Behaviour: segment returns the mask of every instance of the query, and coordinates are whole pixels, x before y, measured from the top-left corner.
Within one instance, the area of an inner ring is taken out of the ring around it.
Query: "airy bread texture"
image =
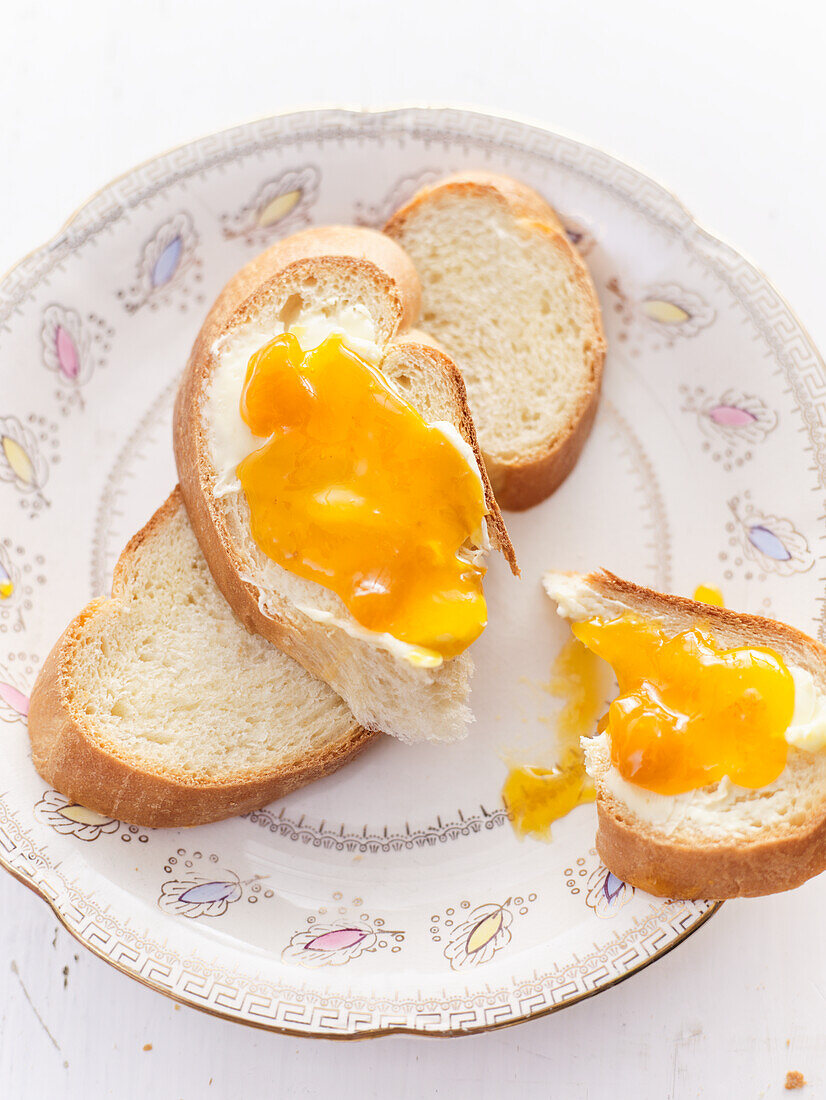
[[[275,245],[232,279],[211,311],[195,343],[177,398],[174,426],[175,450],[181,488],[192,524],[217,585],[244,624],[289,654],[343,697],[362,726],[407,740],[451,740],[463,736],[471,716],[467,703],[472,662],[465,653],[433,669],[417,667],[400,658],[393,639],[361,630],[337,594],[287,571],[263,554],[251,538],[248,505],[239,486],[226,486],[226,476],[216,468],[217,442],[223,410],[216,402],[216,379],[228,363],[243,363],[272,336],[308,316],[356,308],[369,318],[385,376],[428,421],[450,421],[473,453],[483,480],[488,509],[487,530],[491,544],[503,552],[517,573],[513,551],[484,470],[461,376],[452,361],[429,339],[408,331],[419,309],[419,284],[411,263],[400,248],[383,235],[363,229],[326,228],[306,231]],[[228,405],[236,416],[240,385]]]
[[[596,783],[598,819],[597,848],[604,863],[617,877],[655,895],[686,899],[758,896],[794,888],[826,868],[826,750],[809,752],[790,746],[786,768],[774,783],[759,789],[741,788],[726,779],[700,790],[677,796],[655,795],[625,782],[611,765],[609,740],[605,734],[584,741],[587,770]],[[701,625],[726,647],[761,645],[777,650],[786,662],[810,673],[819,692],[826,694],[826,648],[795,629],[775,621],[662,594],[602,572],[587,575],[548,573],[543,584],[564,618],[576,621],[595,616],[611,619],[629,612],[653,620],[671,635]]]
[[[29,728],[34,764],[43,778],[67,797],[102,814],[143,826],[192,826],[248,812],[338,768],[364,749],[374,735],[360,728],[342,700],[331,689],[263,639],[248,633],[234,615],[211,579],[177,490],[126,547],[116,567],[111,599],[96,599],[71,623],[53,649],[39,675],[30,701]]]
[[[403,246],[413,261],[422,283],[421,326],[435,337],[458,364],[467,386],[468,398],[488,472],[501,508],[525,509],[548,497],[572,470],[592,425],[598,401],[605,350],[599,303],[586,266],[569,241],[554,211],[535,191],[507,177],[483,172],[464,172],[423,188],[386,223],[385,232]]]

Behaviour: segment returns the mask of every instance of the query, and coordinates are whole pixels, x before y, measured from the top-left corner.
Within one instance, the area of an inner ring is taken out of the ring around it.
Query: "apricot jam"
[[[436,664],[463,651],[482,632],[487,620],[482,584],[485,569],[459,555],[468,542],[479,538],[487,509],[481,479],[459,447],[438,427],[430,424],[388,384],[382,373],[344,345],[340,336],[331,336],[315,349],[304,353],[294,335],[286,333],[274,338],[250,358],[240,404],[241,416],[254,435],[267,439],[238,465],[237,472],[250,509],[252,535],[264,554],[291,572],[336,592],[359,624],[419,648],[424,663]]]
[[[724,601],[722,593],[717,587],[701,584],[695,590],[693,596],[693,600],[715,606],[724,606]]]
[[[760,788],[774,781],[786,765],[787,745],[784,735],[793,717],[795,692],[793,678],[779,654],[764,647],[721,648],[706,630],[695,628],[670,636],[650,622],[629,615],[610,621],[593,619],[574,624],[573,632],[586,646],[614,668],[620,691],[601,723],[610,738],[611,760],[625,779],[657,793],[672,795],[707,786],[728,775],[733,783],[748,788]]]
[[[566,815],[577,806],[595,800],[595,790],[585,771],[583,762],[577,761],[561,764],[551,770],[525,765],[513,768],[508,774],[502,793],[503,800],[515,831],[520,835],[531,835],[541,839],[550,839],[551,824]]]
[[[510,769],[501,795],[515,830],[519,835],[531,835],[543,839],[550,839],[550,825],[579,805],[596,799],[594,787],[586,773],[580,739],[593,733],[604,699],[600,691],[597,660],[577,639],[571,639],[554,662],[549,689],[551,694],[564,699],[564,704],[556,720],[559,760],[557,765],[551,769],[523,765]]]

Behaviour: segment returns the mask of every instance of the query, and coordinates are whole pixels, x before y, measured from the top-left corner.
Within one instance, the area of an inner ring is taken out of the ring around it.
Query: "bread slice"
[[[584,741],[587,771],[596,784],[598,817],[597,848],[604,863],[618,878],[656,895],[683,899],[757,896],[792,889],[826,868],[826,750],[809,751],[789,746],[786,768],[774,783],[755,790],[734,786],[727,778],[702,790],[675,796],[658,795],[626,782],[612,766],[606,733]],[[765,645],[777,651],[789,665],[807,671],[813,679],[816,692],[826,698],[826,648],[795,629],[775,621],[652,591],[605,572],[583,575],[547,573],[543,584],[563,617],[576,621],[595,616],[611,619],[628,612],[651,619],[671,634],[701,625],[726,647]]]
[[[548,497],[571,472],[590,430],[596,411],[606,348],[598,299],[587,267],[569,241],[556,214],[536,192],[513,179],[492,173],[466,171],[425,187],[391,217],[384,231],[403,246],[415,264],[422,286],[421,326],[438,340],[461,368],[489,476],[501,508],[522,510]]]
[[[29,727],[34,765],[45,781],[71,799],[102,814],[142,826],[192,826],[248,812],[338,768],[364,749],[374,735],[359,726],[339,696],[279,650],[244,630],[213,583],[176,489],[122,553],[115,571],[111,599],[95,599],[71,623],[53,649],[39,674],[30,702]]]
[[[434,669],[415,667],[398,656],[391,638],[362,630],[335,593],[285,570],[263,554],[251,537],[248,506],[231,466],[230,477],[217,468],[226,407],[236,411],[247,358],[274,335],[315,314],[359,309],[380,350],[380,368],[391,383],[429,422],[449,421],[472,451],[482,477],[488,508],[487,529],[491,544],[503,552],[517,573],[514,555],[482,463],[461,377],[453,362],[432,341],[409,330],[420,308],[418,280],[408,257],[388,238],[372,230],[335,227],[304,231],[273,246],[231,280],[209,314],[196,341],[177,398],[174,421],[175,451],[182,492],[192,524],[217,585],[243,623],[291,656],[343,697],[362,726],[407,740],[450,740],[463,736],[471,716],[467,703],[472,662],[466,652]],[[237,371],[226,395],[221,387],[231,368]]]

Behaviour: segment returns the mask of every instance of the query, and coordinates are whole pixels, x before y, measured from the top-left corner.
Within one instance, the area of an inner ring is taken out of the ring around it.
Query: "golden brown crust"
[[[212,494],[214,474],[209,458],[204,422],[200,412],[215,363],[213,345],[230,327],[254,315],[270,280],[286,277],[301,263],[329,263],[325,235],[329,233],[341,261],[352,265],[370,263],[377,280],[390,279],[399,302],[395,327],[387,338],[400,337],[418,314],[420,298],[418,279],[408,258],[394,241],[370,230],[319,229],[295,235],[263,255],[232,278],[215,303],[197,337],[177,395],[173,423],[173,440],[182,495],[195,533],[215,582],[244,626],[287,652],[318,678],[326,679],[330,664],[338,661],[334,641],[326,631],[316,627],[310,634],[286,612],[280,618],[261,612],[256,587],[240,577],[238,555]],[[502,531],[502,551],[515,569],[513,550],[497,507],[491,523],[498,538]],[[465,401],[462,408],[464,428],[477,451],[478,446]],[[297,252],[305,248],[312,232],[313,257],[296,258]],[[346,247],[358,252],[357,259],[339,254]],[[492,496],[483,463],[481,469],[487,495]],[[265,280],[251,289],[253,277]],[[454,366],[441,351],[439,360]],[[286,256],[289,260],[287,267],[279,267]]]
[[[598,820],[596,848],[605,866],[620,879],[653,895],[678,899],[722,899],[762,896],[795,888],[826,869],[826,811],[804,827],[787,836],[697,847],[662,839],[640,830],[636,818],[626,819],[618,803],[606,800],[600,793],[597,804]]]
[[[28,726],[34,765],[45,781],[70,799],[101,814],[146,827],[173,827],[193,826],[249,812],[339,768],[363,750],[374,736],[354,722],[340,737],[319,750],[269,772],[242,773],[217,781],[207,776],[174,775],[137,766],[100,742],[95,734],[94,721],[75,705],[73,690],[73,651],[80,635],[96,628],[95,623],[113,614],[125,591],[124,579],[132,557],[143,542],[155,535],[183,504],[177,487],[165,503],[132,539],[116,564],[112,598],[92,601],[69,625],[53,648],[39,674],[30,701]]]
[[[784,834],[759,835],[753,840],[708,843],[704,845],[681,843],[657,833],[601,787],[598,780],[598,814],[597,849],[603,862],[617,877],[654,895],[685,899],[719,899],[760,896],[794,888],[826,869],[826,807],[803,827]],[[738,637],[742,644],[767,644],[783,652],[794,651],[795,657],[817,669],[826,670],[826,647],[784,623],[654,591],[604,571],[587,575],[584,581],[599,595],[644,609],[648,614],[663,617],[683,616],[695,623],[699,622],[726,638]]]
[[[347,226],[323,226],[304,230],[275,243],[246,264],[228,281],[213,305],[199,333],[196,344],[204,353],[221,333],[230,317],[270,279],[295,263],[316,260],[320,257],[338,257],[347,263],[364,262],[378,269],[398,288],[400,309],[398,328],[403,329],[413,324],[419,313],[421,293],[418,277],[408,257],[396,244],[377,231]]]
[[[587,349],[589,381],[586,392],[563,431],[545,445],[517,459],[502,460],[486,453],[485,459],[494,494],[502,509],[521,511],[536,505],[553,493],[573,469],[592,427],[599,399],[606,346],[599,303],[590,274],[582,258],[570,242],[556,213],[539,194],[520,182],[504,175],[481,171],[464,171],[426,186],[390,218],[383,229],[391,238],[402,240],[406,222],[414,212],[437,196],[447,193],[469,198],[480,197],[491,198],[507,207],[524,233],[541,237],[560,252],[570,266],[580,294],[587,303],[596,335],[592,345]]]
[[[444,375],[453,394],[453,401],[460,414],[456,427],[465,442],[472,448],[482,477],[488,514],[487,519],[492,545],[504,555],[514,575],[519,576],[520,572],[513,547],[508,534],[488,476],[485,463],[479,447],[475,428],[468,405],[465,383],[457,366],[434,339],[416,330],[409,330],[392,341],[388,348],[410,348],[418,356],[427,356],[433,363],[434,367]]]
[[[560,232],[565,231],[557,214],[542,196],[531,187],[509,176],[484,170],[467,169],[447,176],[422,187],[406,204],[392,215],[383,231],[392,237],[394,233],[390,227],[399,228],[414,209],[424,203],[437,192],[446,191],[466,196],[475,195],[489,196],[504,202],[515,216],[547,223]]]
[[[685,616],[695,622],[699,619],[713,630],[725,636],[733,634],[752,644],[757,640],[783,650],[790,649],[820,671],[821,679],[826,673],[826,647],[802,632],[784,623],[761,616],[703,603],[681,596],[659,592],[618,577],[606,569],[586,575],[584,579],[586,584],[599,594],[629,604],[637,603],[649,613],[662,617],[671,616]]]

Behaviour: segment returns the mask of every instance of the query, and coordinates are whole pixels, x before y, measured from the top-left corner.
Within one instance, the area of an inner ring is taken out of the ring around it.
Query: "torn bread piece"
[[[782,728],[764,729],[757,724],[765,719],[756,687],[746,686],[742,694],[752,693],[752,699],[730,699],[729,727],[723,710],[719,753],[726,751],[725,740],[738,721],[745,744],[733,732],[729,755],[742,761],[736,777],[762,763],[761,753],[778,761],[776,776],[760,786],[742,785],[726,774],[712,782],[667,794],[631,780],[620,768],[629,764],[640,775],[652,760],[660,783],[692,765],[692,744],[668,756],[665,747],[655,748],[649,731],[636,746],[636,757],[618,755],[610,716],[605,730],[584,742],[586,769],[596,785],[598,817],[597,848],[603,861],[617,877],[660,897],[719,899],[762,895],[794,888],[826,868],[826,648],[795,629],[775,621],[653,591],[604,572],[587,574],[547,573],[543,585],[562,616],[573,624],[610,623],[633,619],[666,641],[695,632],[686,644],[688,651],[701,645],[713,667],[718,652],[747,649],[757,652],[741,663],[766,665],[778,698],[767,702],[783,711]],[[654,672],[640,665],[639,675],[654,682],[654,706],[670,704],[661,660]],[[711,700],[713,668],[697,665],[699,679],[686,694]],[[675,716],[678,724],[698,717],[688,711]]]
[[[405,249],[415,264],[422,286],[421,326],[450,353],[462,372],[487,469],[500,507],[521,511],[547,498],[571,472],[588,436],[597,407],[606,348],[598,299],[587,267],[570,242],[555,212],[536,191],[509,177],[483,171],[465,171],[422,188],[385,226],[385,232]]]
[[[34,765],[46,782],[80,805],[109,817],[148,827],[193,826],[251,811],[339,768],[363,750],[375,735],[360,727],[342,700],[331,689],[263,639],[250,634],[236,618],[212,580],[176,490],[123,551],[114,573],[112,598],[94,600],[71,623],[46,659],[31,696],[28,722]]]
[[[303,356],[322,350],[330,336],[375,371],[373,382],[389,389],[391,404],[399,397],[422,422],[440,428],[475,479],[485,515],[475,536],[468,538],[462,554],[479,568],[490,546],[501,551],[517,573],[514,555],[481,459],[460,373],[447,355],[433,341],[410,330],[419,310],[419,280],[406,254],[386,236],[366,229],[331,227],[304,231],[273,246],[232,278],[209,314],[196,341],[177,398],[174,425],[175,452],[183,496],[194,529],[216,583],[245,626],[277,645],[342,696],[364,728],[390,733],[403,740],[451,740],[463,736],[471,716],[467,703],[472,663],[466,651],[443,659],[387,631],[369,629],[355,617],[338,592],[273,558],[253,535],[254,515],[239,476],[239,467],[264,444],[241,417],[240,404],[252,358],[281,334],[293,335]],[[335,447],[351,446],[349,437]]]

